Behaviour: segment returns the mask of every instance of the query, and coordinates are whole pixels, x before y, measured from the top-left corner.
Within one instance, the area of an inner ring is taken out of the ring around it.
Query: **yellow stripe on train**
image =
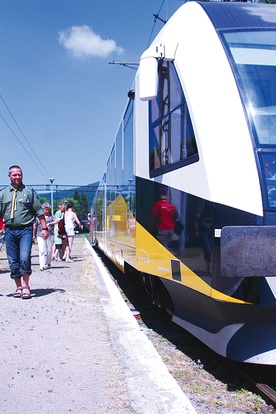
[[[158,276],[170,280],[174,281],[197,291],[205,295],[221,301],[244,304],[249,303],[224,294],[214,289],[203,280],[190,269],[181,262],[170,252],[163,246],[146,230],[136,221],[136,259],[137,269],[142,272]],[[179,261],[181,274],[181,280],[174,280],[172,276],[172,268],[171,264],[172,260]]]

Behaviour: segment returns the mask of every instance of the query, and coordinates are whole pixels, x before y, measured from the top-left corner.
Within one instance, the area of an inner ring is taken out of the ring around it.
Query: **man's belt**
[[[15,226],[9,225],[5,225],[6,228],[14,230],[20,230],[24,229],[28,227],[32,227],[33,225],[34,224],[29,224],[27,225],[23,225],[19,226],[21,225]]]

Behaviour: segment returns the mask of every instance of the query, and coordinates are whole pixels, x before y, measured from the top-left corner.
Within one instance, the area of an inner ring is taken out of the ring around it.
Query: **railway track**
[[[256,386],[256,387],[261,393],[263,397],[267,402],[268,403],[274,406],[275,409],[276,407],[276,391],[268,385],[266,384],[257,383]]]
[[[255,366],[243,364],[243,365],[237,363],[236,367],[240,373],[251,386],[254,391],[260,395],[265,400],[267,404],[275,409],[276,407],[276,367],[259,366]],[[276,412],[275,410],[271,412]]]

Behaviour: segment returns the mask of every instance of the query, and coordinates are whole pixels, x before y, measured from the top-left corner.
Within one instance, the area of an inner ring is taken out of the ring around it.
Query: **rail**
[[[266,402],[268,404],[276,408],[275,370],[275,366],[257,366],[259,365],[254,366],[245,364],[239,365],[241,364],[235,364],[235,367],[243,378],[247,381],[257,394],[259,394]],[[265,383],[262,381],[268,381],[271,385]]]

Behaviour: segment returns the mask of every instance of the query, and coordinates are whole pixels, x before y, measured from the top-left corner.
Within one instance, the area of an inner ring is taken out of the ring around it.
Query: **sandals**
[[[22,289],[22,293],[21,298],[24,299],[30,299],[31,297],[30,289],[29,286],[23,286]]]
[[[17,287],[15,292],[13,293],[13,297],[18,298],[26,299],[30,299],[31,298],[31,294],[29,286],[20,286],[18,287]]]
[[[13,297],[17,298],[21,298],[22,294],[22,287],[20,286],[18,287],[17,287],[15,292],[13,293]]]

